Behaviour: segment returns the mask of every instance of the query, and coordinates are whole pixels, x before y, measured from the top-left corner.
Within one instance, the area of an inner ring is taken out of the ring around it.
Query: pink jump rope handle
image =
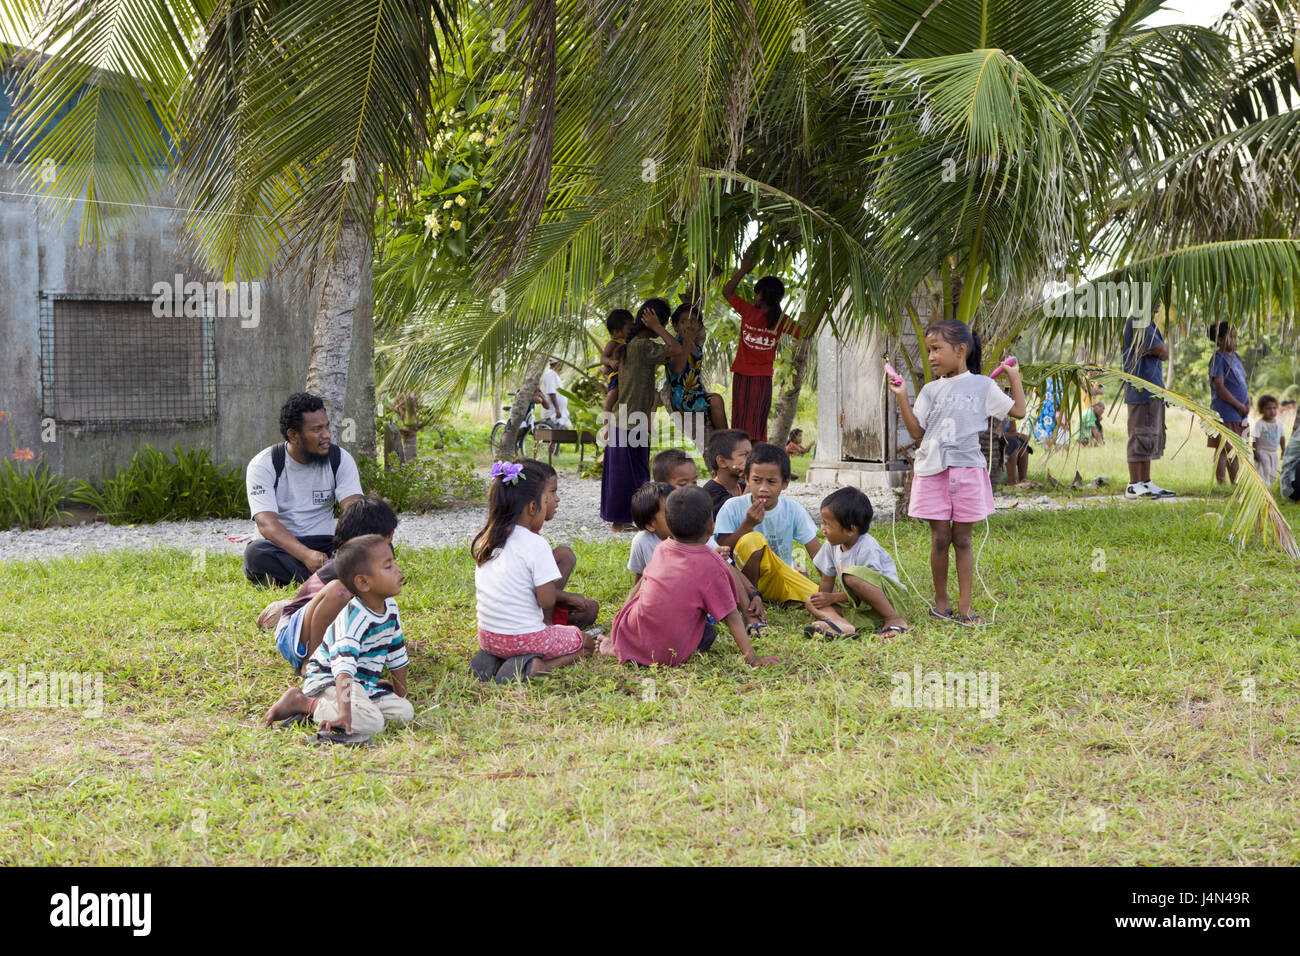
[[[1006,359],[991,373],[990,378],[996,378],[1006,370],[1007,368],[1016,366],[1018,364],[1017,359],[1013,356],[1011,356]]]
[[[903,380],[897,371],[890,364],[886,363],[884,366],[885,373],[896,387],[903,384]]]

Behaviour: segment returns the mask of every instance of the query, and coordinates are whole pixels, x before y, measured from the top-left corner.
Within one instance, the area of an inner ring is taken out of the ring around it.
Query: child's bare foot
[[[616,656],[612,639],[612,635],[601,635],[597,644],[597,653],[607,656]]]
[[[613,523],[611,526],[611,530],[616,533],[630,532],[638,530],[635,525],[624,523]]]
[[[283,609],[289,601],[281,599],[270,603],[259,615],[257,619],[257,627],[262,630],[272,629],[277,625]]]
[[[273,722],[281,721],[294,716],[310,712],[311,700],[297,687],[290,687],[281,697],[267,712],[264,717],[264,727],[270,727]]]

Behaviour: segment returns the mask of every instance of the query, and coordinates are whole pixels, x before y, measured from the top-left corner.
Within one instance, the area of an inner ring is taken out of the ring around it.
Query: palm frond
[[[1279,550],[1294,560],[1300,561],[1300,547],[1289,524],[1277,505],[1271,491],[1254,467],[1248,439],[1227,428],[1208,407],[1182,394],[1156,386],[1118,368],[1071,364],[1059,364],[1037,368],[1029,380],[1040,388],[1048,378],[1077,386],[1090,379],[1100,384],[1117,383],[1131,384],[1153,394],[1156,399],[1186,410],[1206,434],[1217,434],[1238,458],[1241,465],[1233,495],[1229,502],[1230,539],[1241,548],[1254,544]]]

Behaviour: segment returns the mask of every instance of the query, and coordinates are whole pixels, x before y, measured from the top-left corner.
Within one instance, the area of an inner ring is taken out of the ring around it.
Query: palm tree
[[[426,138],[424,121],[443,50],[454,41],[454,0],[409,5],[359,0],[285,4],[256,0],[79,0],[61,4],[5,0],[4,24],[40,55],[26,56],[9,129],[17,148],[28,152],[31,170],[48,160],[57,166],[53,183],[35,182],[65,219],[77,201],[84,201],[83,241],[109,242],[129,219],[132,206],[151,201],[171,178],[192,244],[204,265],[227,281],[261,280],[277,269],[288,272],[315,313],[307,388],[323,396],[336,429],[341,422],[354,326],[372,320],[362,295],[372,270],[373,212],[381,175],[390,191],[408,187],[414,177],[410,162]]]
[[[573,304],[598,302],[609,277],[666,239],[684,250],[685,270],[699,275],[715,257],[734,257],[754,221],[772,232],[771,255],[801,254],[810,296],[838,303],[832,318],[841,333],[874,326],[897,338],[939,313],[974,324],[997,354],[1026,330],[1073,339],[1100,354],[1116,346],[1123,318],[1059,318],[1043,313],[1044,285],[1094,274],[1152,284],[1181,315],[1227,310],[1249,330],[1295,314],[1300,264],[1291,188],[1296,174],[1295,115],[1286,111],[1294,88],[1295,0],[1235,4],[1216,29],[1144,24],[1162,0],[946,0],[820,0],[798,7],[761,0],[742,6],[704,0],[672,7],[673,30],[656,31],[649,3],[591,3],[557,2],[554,31],[565,38],[528,73],[488,57],[481,69],[538,121],[517,124],[512,157],[528,156],[534,179],[503,181],[481,245],[477,288],[430,286],[417,297],[416,314],[435,315],[447,371],[439,385],[453,392],[480,365],[572,335]],[[1276,509],[1245,482],[1237,499],[1266,535]],[[484,309],[482,287],[501,286],[518,307],[504,317]],[[514,36],[531,23],[522,13],[503,27]],[[1243,149],[1251,158],[1250,176],[1240,173]],[[910,370],[919,383],[929,372],[920,362]],[[549,175],[542,197],[536,175]]]

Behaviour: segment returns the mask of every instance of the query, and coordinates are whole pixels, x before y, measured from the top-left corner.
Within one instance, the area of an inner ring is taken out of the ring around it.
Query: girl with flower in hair
[[[553,623],[563,576],[551,548],[539,533],[552,510],[549,497],[557,497],[555,478],[537,463],[527,460],[518,463],[496,462],[492,469],[487,523],[472,541],[471,552],[476,564],[475,577],[479,652],[471,663],[471,670],[479,679],[522,680],[571,663],[594,652],[594,640],[574,625]]]

